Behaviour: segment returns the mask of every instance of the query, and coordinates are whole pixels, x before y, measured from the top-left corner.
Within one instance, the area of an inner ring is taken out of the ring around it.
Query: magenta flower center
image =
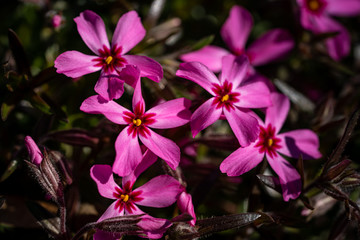
[[[305,0],[305,4],[307,9],[311,12],[317,14],[321,14],[326,6],[326,2],[323,0]]]
[[[260,132],[259,136],[258,141],[255,146],[259,148],[259,153],[267,153],[270,157],[277,156],[277,154],[276,150],[282,147],[279,144],[281,140],[275,136],[275,127],[274,127],[270,124],[265,128],[261,126],[260,127]]]
[[[116,69],[120,69],[124,67],[126,65],[127,61],[121,56],[122,48],[123,47],[117,47],[116,45],[111,48],[111,50],[105,46],[103,46],[103,49],[99,49],[99,57],[93,60],[97,62],[95,66],[103,68],[105,72],[112,72],[116,70]]]
[[[240,94],[236,92],[232,92],[232,89],[233,85],[226,80],[225,80],[222,86],[218,84],[213,84],[213,88],[212,89],[215,94],[215,99],[214,97],[213,105],[217,105],[216,106],[217,109],[223,107],[225,107],[227,110],[234,109],[234,108],[233,104],[239,101],[239,98]]]
[[[115,188],[116,193],[115,191],[113,195],[117,200],[115,204],[115,209],[118,209],[119,212],[121,212],[125,209],[128,213],[132,213],[136,208],[135,206],[135,202],[142,201],[140,200],[144,199],[138,196],[141,195],[142,191],[132,191],[132,186],[129,181],[123,186],[123,190],[118,187]]]
[[[134,110],[134,113],[130,112],[125,112],[123,117],[125,121],[129,124],[128,133],[130,137],[131,135],[134,139],[137,135],[137,134],[141,134],[143,137],[147,137],[150,133],[150,132],[147,126],[155,122],[156,121],[154,117],[157,114],[153,113],[144,113],[144,109],[142,104],[138,103],[140,104],[137,104]]]

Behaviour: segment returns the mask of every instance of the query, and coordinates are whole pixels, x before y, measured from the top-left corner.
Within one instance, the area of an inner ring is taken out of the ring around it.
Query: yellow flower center
[[[108,56],[105,61],[107,63],[105,64],[109,64],[108,65],[112,62],[113,58],[112,56]]]
[[[319,9],[320,8],[320,4],[318,0],[309,0],[308,2],[308,6],[310,9],[311,10],[315,11]]]
[[[274,141],[273,140],[272,138],[269,138],[267,143],[270,148],[272,146]]]
[[[137,126],[140,126],[142,122],[140,119],[133,119],[133,124]]]
[[[221,99],[221,102],[224,102],[229,100],[229,95],[228,94],[224,95]]]
[[[125,194],[126,195],[123,194],[119,197],[125,202],[127,202],[129,199],[129,195]]]

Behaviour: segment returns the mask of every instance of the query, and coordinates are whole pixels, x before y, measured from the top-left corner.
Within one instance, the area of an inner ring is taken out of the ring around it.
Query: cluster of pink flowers
[[[280,133],[290,108],[290,100],[284,95],[276,92],[270,81],[256,72],[255,67],[286,57],[295,45],[290,33],[282,29],[274,29],[267,32],[246,48],[245,46],[253,24],[252,16],[247,10],[239,6],[234,6],[221,29],[221,35],[229,50],[214,46],[207,46],[197,51],[184,54],[179,58],[185,62],[180,64],[176,76],[189,80],[201,86],[212,96],[193,112],[189,110],[192,102],[188,99],[182,98],[165,101],[147,110],[142,94],[141,77],[146,77],[156,82],[162,81],[163,75],[162,66],[154,60],[145,56],[126,54],[143,39],[146,33],[137,13],[133,11],[124,14],[119,20],[110,44],[107,36],[104,22],[96,13],[86,10],[74,19],[79,33],[85,43],[96,56],[91,56],[75,51],[64,52],[54,61],[57,72],[75,78],[100,70],[100,76],[94,88],[97,95],[91,96],[83,101],[80,110],[92,114],[101,114],[114,123],[125,126],[118,135],[115,144],[116,156],[113,165],[94,165],[90,171],[90,175],[97,185],[100,196],[114,200],[98,221],[113,217],[134,214],[144,214],[138,225],[143,229],[143,237],[160,238],[172,223],[165,219],[154,218],[144,213],[138,206],[157,207],[166,207],[177,202],[180,211],[187,213],[194,218],[188,223],[193,226],[197,223],[191,197],[179,181],[168,175],[157,176],[138,188],[134,189],[134,184],[139,175],[155,162],[158,157],[162,159],[174,170],[178,167],[181,157],[180,149],[175,142],[156,133],[153,129],[168,129],[178,127],[189,123],[193,137],[217,121],[226,119],[241,147],[229,155],[220,165],[220,171],[230,176],[239,176],[249,171],[265,159],[278,176],[284,200],[296,199],[300,195],[302,187],[300,174],[284,157],[311,159],[320,158],[319,139],[313,131],[306,129],[297,130]],[[349,52],[350,39],[347,30],[328,15],[348,16],[360,13],[360,2],[353,0],[297,0],[304,28],[317,34],[327,32],[340,32],[335,37],[325,40],[330,56],[337,61]],[[133,87],[132,111],[115,102],[123,95],[125,83]],[[33,163],[40,164],[42,157],[41,152],[29,136],[26,142]],[[94,234],[94,239],[115,239],[121,236],[99,231]],[[122,187],[115,183],[113,173],[122,177]],[[254,113],[253,108],[264,112],[265,116],[264,120]]]

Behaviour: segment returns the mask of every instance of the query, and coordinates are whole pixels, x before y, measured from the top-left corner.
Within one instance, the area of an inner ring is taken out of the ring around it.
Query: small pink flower
[[[111,166],[107,165],[94,165],[90,171],[91,176],[97,185],[100,195],[106,198],[113,199],[114,201],[99,219],[98,222],[108,218],[132,214],[136,215],[145,213],[138,208],[138,205],[143,206],[160,208],[167,207],[174,203],[180,193],[184,191],[182,185],[172,177],[168,175],[161,175],[152,179],[140,187],[133,189],[134,184],[139,175],[153,163],[155,162],[157,157],[151,152],[146,151],[142,160],[135,170],[129,175],[123,178],[122,179],[122,187],[118,186],[114,180]],[[154,239],[161,238],[162,235],[171,224],[168,220],[155,218],[154,218],[146,214],[138,224],[143,231],[146,237]],[[111,234],[99,231],[94,235],[94,239],[112,239],[119,236],[113,236]]]
[[[40,165],[43,159],[43,156],[40,150],[35,142],[30,136],[26,136],[25,139],[25,144],[27,148],[30,157],[30,161],[34,164],[38,166]]]
[[[63,21],[63,19],[61,15],[60,14],[56,14],[52,17],[51,22],[52,26],[56,29],[60,27]]]
[[[190,215],[193,219],[188,223],[192,226],[195,226],[196,221],[196,217],[193,204],[191,195],[187,193],[184,191],[178,196],[177,203],[179,209],[182,213],[186,213]]]
[[[104,23],[100,16],[90,10],[86,10],[73,20],[77,23],[78,32],[85,43],[97,56],[86,55],[77,51],[68,51],[61,54],[55,61],[55,65],[58,73],[62,73],[69,77],[76,78],[97,71],[101,70],[100,77],[95,86],[95,91],[106,100],[110,100],[120,98],[124,90],[123,85],[127,78],[120,73],[129,66],[136,66],[140,69],[141,77],[147,77],[154,81],[159,82],[164,74],[160,64],[148,57],[135,55],[127,55],[125,54],[141,41],[144,37],[146,32],[141,23],[140,19],[135,11],[131,11],[122,15],[118,22],[110,45],[107,37]]]
[[[176,73],[177,76],[193,81],[201,86],[213,96],[203,104],[192,114],[190,122],[193,137],[195,137],[199,132],[212,124],[224,114],[241,146],[246,146],[256,140],[259,132],[259,125],[256,118],[252,116],[250,108],[263,108],[271,105],[270,95],[269,90],[265,83],[258,78],[254,79],[250,77],[246,81],[244,78],[247,72],[249,65],[246,55],[237,56],[229,55],[223,58],[222,65],[222,71],[219,79],[204,65],[198,62],[182,63]]]
[[[159,104],[145,112],[145,104],[141,94],[140,83],[133,94],[133,112],[132,112],[113,101],[104,101],[101,96],[92,96],[86,99],[82,104],[80,109],[85,112],[95,114],[102,114],[112,122],[123,125],[127,125],[120,133],[115,143],[116,155],[115,161],[113,167],[114,172],[121,176],[126,176],[134,169],[141,159],[141,151],[138,138],[149,149],[168,163],[170,167],[174,169],[178,166],[180,159],[180,149],[174,142],[161,136],[149,128],[166,129],[181,126],[189,122],[191,113],[188,109],[190,106],[190,101],[184,98],[175,99]]]
[[[227,55],[232,54],[237,56],[243,54],[247,55],[252,66],[259,66],[281,58],[287,54],[294,47],[294,42],[288,31],[281,29],[274,29],[267,32],[261,36],[246,49],[245,45],[253,25],[253,20],[251,14],[245,9],[239,6],[233,6],[229,16],[222,27],[221,31],[221,35],[224,41],[229,48],[230,52],[228,50],[215,46],[207,46],[199,50],[185,54],[180,57],[182,61],[189,62],[197,61],[202,63],[215,72],[219,72],[221,69],[221,61],[222,57]]]
[[[260,163],[265,156],[271,167],[278,174],[283,193],[283,197],[285,201],[297,198],[301,191],[301,182],[300,175],[292,165],[282,157],[279,153],[294,158],[299,158],[300,154],[304,159],[316,159],[321,157],[321,153],[318,151],[319,145],[319,140],[317,136],[313,131],[305,129],[291,131],[278,134],[288,114],[290,103],[287,97],[278,93],[271,93],[273,106],[266,108],[265,124],[259,118],[260,128],[260,133],[257,141],[246,147],[241,147],[226,158],[220,165],[220,170],[230,176],[238,176],[252,169]]]
[[[300,7],[300,22],[304,28],[318,34],[330,32],[337,32],[338,34],[334,37],[327,39],[326,44],[329,55],[335,60],[339,60],[347,55],[350,50],[350,33],[339,23],[330,17],[331,15],[343,17],[355,16],[360,14],[360,0],[297,0],[297,2]]]

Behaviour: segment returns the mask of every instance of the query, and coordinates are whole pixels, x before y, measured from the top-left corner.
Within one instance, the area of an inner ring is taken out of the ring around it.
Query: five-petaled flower
[[[224,114],[241,146],[246,146],[257,139],[259,132],[259,125],[256,118],[252,114],[250,108],[263,108],[271,105],[270,94],[269,90],[265,83],[258,78],[254,79],[250,78],[244,81],[249,65],[246,55],[237,56],[230,55],[223,57],[222,70],[219,80],[205,65],[198,62],[181,63],[176,75],[190,80],[200,85],[214,97],[204,103],[195,111],[191,117],[190,124],[193,136],[194,137],[202,130],[212,124]]]
[[[154,132],[149,128],[165,129],[177,127],[181,126],[189,122],[191,114],[188,108],[190,107],[190,101],[184,98],[180,98],[161,103],[145,112],[145,104],[141,94],[141,88],[139,83],[134,92],[133,99],[133,112],[132,112],[113,101],[104,101],[101,96],[96,95],[88,98],[83,102],[80,108],[84,112],[96,114],[102,114],[111,121],[118,124],[127,125],[120,133],[115,143],[116,154],[115,161],[113,165],[113,171],[120,176],[126,176],[134,169],[141,159],[141,152],[138,137],[144,145],[158,156],[167,162],[170,167],[174,169],[178,166],[180,159],[180,149],[174,142]]]
[[[331,15],[343,17],[344,16],[355,16],[360,14],[360,0],[297,0],[297,2],[300,7],[300,22],[304,28],[318,34],[332,32],[336,32],[337,35],[326,40],[326,44],[329,55],[335,60],[339,60],[347,55],[350,50],[350,33],[339,23],[330,17]]]
[[[271,94],[273,106],[266,108],[265,124],[259,118],[260,128],[260,133],[257,141],[246,147],[241,147],[226,158],[220,165],[220,170],[230,176],[238,176],[252,169],[260,163],[265,156],[271,167],[278,174],[283,193],[283,197],[285,201],[297,198],[301,191],[301,179],[299,174],[291,164],[279,154],[283,154],[290,157],[297,158],[301,156],[305,159],[316,159],[321,157],[321,153],[318,151],[319,145],[319,141],[317,136],[313,131],[305,129],[291,131],[278,134],[288,114],[290,103],[287,97],[278,93]]]
[[[109,218],[126,215],[132,215],[145,214],[142,218],[138,225],[143,231],[146,237],[154,239],[156,238],[160,238],[167,228],[171,226],[171,224],[168,220],[155,218],[152,217],[144,213],[137,205],[151,207],[161,208],[169,206],[176,201],[180,193],[184,191],[183,187],[179,182],[169,175],[161,175],[152,179],[143,185],[135,189],[133,187],[136,180],[140,174],[152,164],[154,163],[157,157],[151,151],[147,150],[138,166],[127,176],[122,178],[122,187],[118,186],[114,180],[111,166],[107,165],[94,165],[90,171],[91,176],[97,185],[98,190],[101,196],[114,200],[114,201],[98,220],[98,222]],[[112,234],[106,233],[98,230],[93,239],[113,239]]]
[[[58,56],[55,61],[55,65],[58,73],[62,73],[69,77],[76,78],[96,71],[101,70],[100,77],[95,86],[95,91],[106,100],[118,99],[122,96],[124,89],[124,82],[127,82],[127,76],[121,72],[129,66],[137,66],[142,77],[147,77],[157,82],[161,80],[163,76],[163,71],[160,64],[148,57],[136,55],[124,55],[142,40],[146,33],[138,15],[135,11],[131,11],[122,15],[118,22],[110,45],[107,37],[104,23],[100,16],[90,10],[86,10],[73,20],[77,23],[78,32],[85,43],[97,56],[86,55],[77,51],[67,51]]]
[[[222,27],[221,31],[221,35],[224,41],[230,49],[230,53],[228,50],[215,46],[207,46],[197,51],[184,54],[179,58],[186,62],[192,62],[194,61],[201,62],[214,72],[219,72],[221,69],[222,57],[231,54],[238,56],[242,54],[247,55],[252,66],[259,66],[281,58],[287,54],[294,47],[294,42],[289,32],[283,29],[274,29],[270,30],[261,36],[246,49],[245,50],[245,45],[253,25],[253,20],[251,14],[245,9],[239,6],[233,6],[229,16]]]

